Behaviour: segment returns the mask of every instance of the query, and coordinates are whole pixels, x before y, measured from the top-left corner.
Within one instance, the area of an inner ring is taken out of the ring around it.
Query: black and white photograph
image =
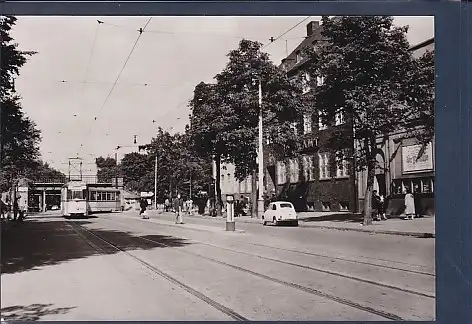
[[[0,106],[1,322],[46,320],[73,321],[117,320],[155,321],[432,321],[436,320],[435,197],[435,16],[17,16],[0,16],[1,48]]]

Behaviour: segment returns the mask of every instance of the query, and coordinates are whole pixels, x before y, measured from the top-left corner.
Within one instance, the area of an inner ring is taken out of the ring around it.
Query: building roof
[[[318,21],[312,21],[307,24],[307,33],[304,40],[289,54],[286,58],[282,59],[281,67],[284,67],[288,74],[297,70],[309,59],[303,58],[297,62],[297,56],[304,53],[302,52],[307,48],[315,46],[316,43],[323,40],[321,35],[322,27]]]

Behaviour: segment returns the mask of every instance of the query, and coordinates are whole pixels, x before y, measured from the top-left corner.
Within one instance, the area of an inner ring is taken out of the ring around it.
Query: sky
[[[83,174],[96,174],[95,157],[106,156],[122,158],[125,153],[136,151],[139,144],[148,144],[159,126],[170,132],[183,131],[188,121],[189,109],[187,103],[192,98],[195,85],[202,81],[213,82],[213,77],[225,67],[228,51],[238,48],[239,41],[243,38],[259,41],[265,45],[264,51],[270,54],[271,60],[277,64],[301,42],[306,34],[306,25],[311,21],[321,20],[320,17],[90,17],[43,17],[21,16],[11,33],[21,50],[37,51],[21,69],[16,85],[26,115],[34,121],[43,134],[40,149],[43,160],[55,168],[68,174],[68,158],[80,156],[83,160]],[[414,45],[434,36],[434,17],[406,17],[394,17],[397,26],[409,25],[408,41]],[[277,37],[291,30],[272,44],[268,39]],[[138,29],[146,27],[136,43],[139,34]],[[136,135],[137,145],[133,143]]]

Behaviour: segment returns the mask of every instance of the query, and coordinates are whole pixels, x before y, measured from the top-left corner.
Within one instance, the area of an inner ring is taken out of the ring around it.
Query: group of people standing
[[[405,220],[411,220],[416,217],[417,218],[423,217],[421,200],[419,188],[413,195],[410,188],[406,188],[406,192],[404,200],[405,207],[404,212],[406,216]],[[386,210],[388,206],[388,200],[383,195],[379,195],[375,189],[372,196],[372,206],[374,219],[378,221],[387,220],[386,214]]]
[[[5,200],[4,202],[0,197],[0,215],[2,219],[7,219],[9,220],[13,218],[13,220],[22,220],[25,216],[26,211],[24,207],[25,206],[20,206],[19,201],[20,201],[20,197],[15,197],[13,200],[13,205],[10,200],[7,196],[6,202]]]
[[[176,197],[172,199],[173,206],[172,206],[174,211],[176,215],[176,219],[175,223],[178,224],[184,224],[183,220],[184,206],[184,202],[179,193]],[[142,215],[143,219],[146,219],[150,218],[146,215],[146,210],[149,204],[145,198],[141,198],[140,201],[140,213],[138,214]],[[167,200],[166,198],[164,205],[164,209],[166,212],[170,211],[171,207],[171,203],[168,198]],[[187,206],[187,209],[190,211],[192,207],[190,202],[190,206]],[[186,204],[188,204],[187,201]]]

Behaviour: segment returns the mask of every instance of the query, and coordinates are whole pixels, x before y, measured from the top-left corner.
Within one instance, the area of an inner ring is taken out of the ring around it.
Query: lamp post
[[[263,128],[263,124],[262,117],[263,119],[262,110],[262,91],[261,78],[258,79],[259,91],[259,126],[258,143],[259,141],[258,150],[258,201],[257,218],[261,218],[264,212],[264,204],[263,193],[264,189],[263,178],[264,178],[263,171],[263,131],[262,126]]]

